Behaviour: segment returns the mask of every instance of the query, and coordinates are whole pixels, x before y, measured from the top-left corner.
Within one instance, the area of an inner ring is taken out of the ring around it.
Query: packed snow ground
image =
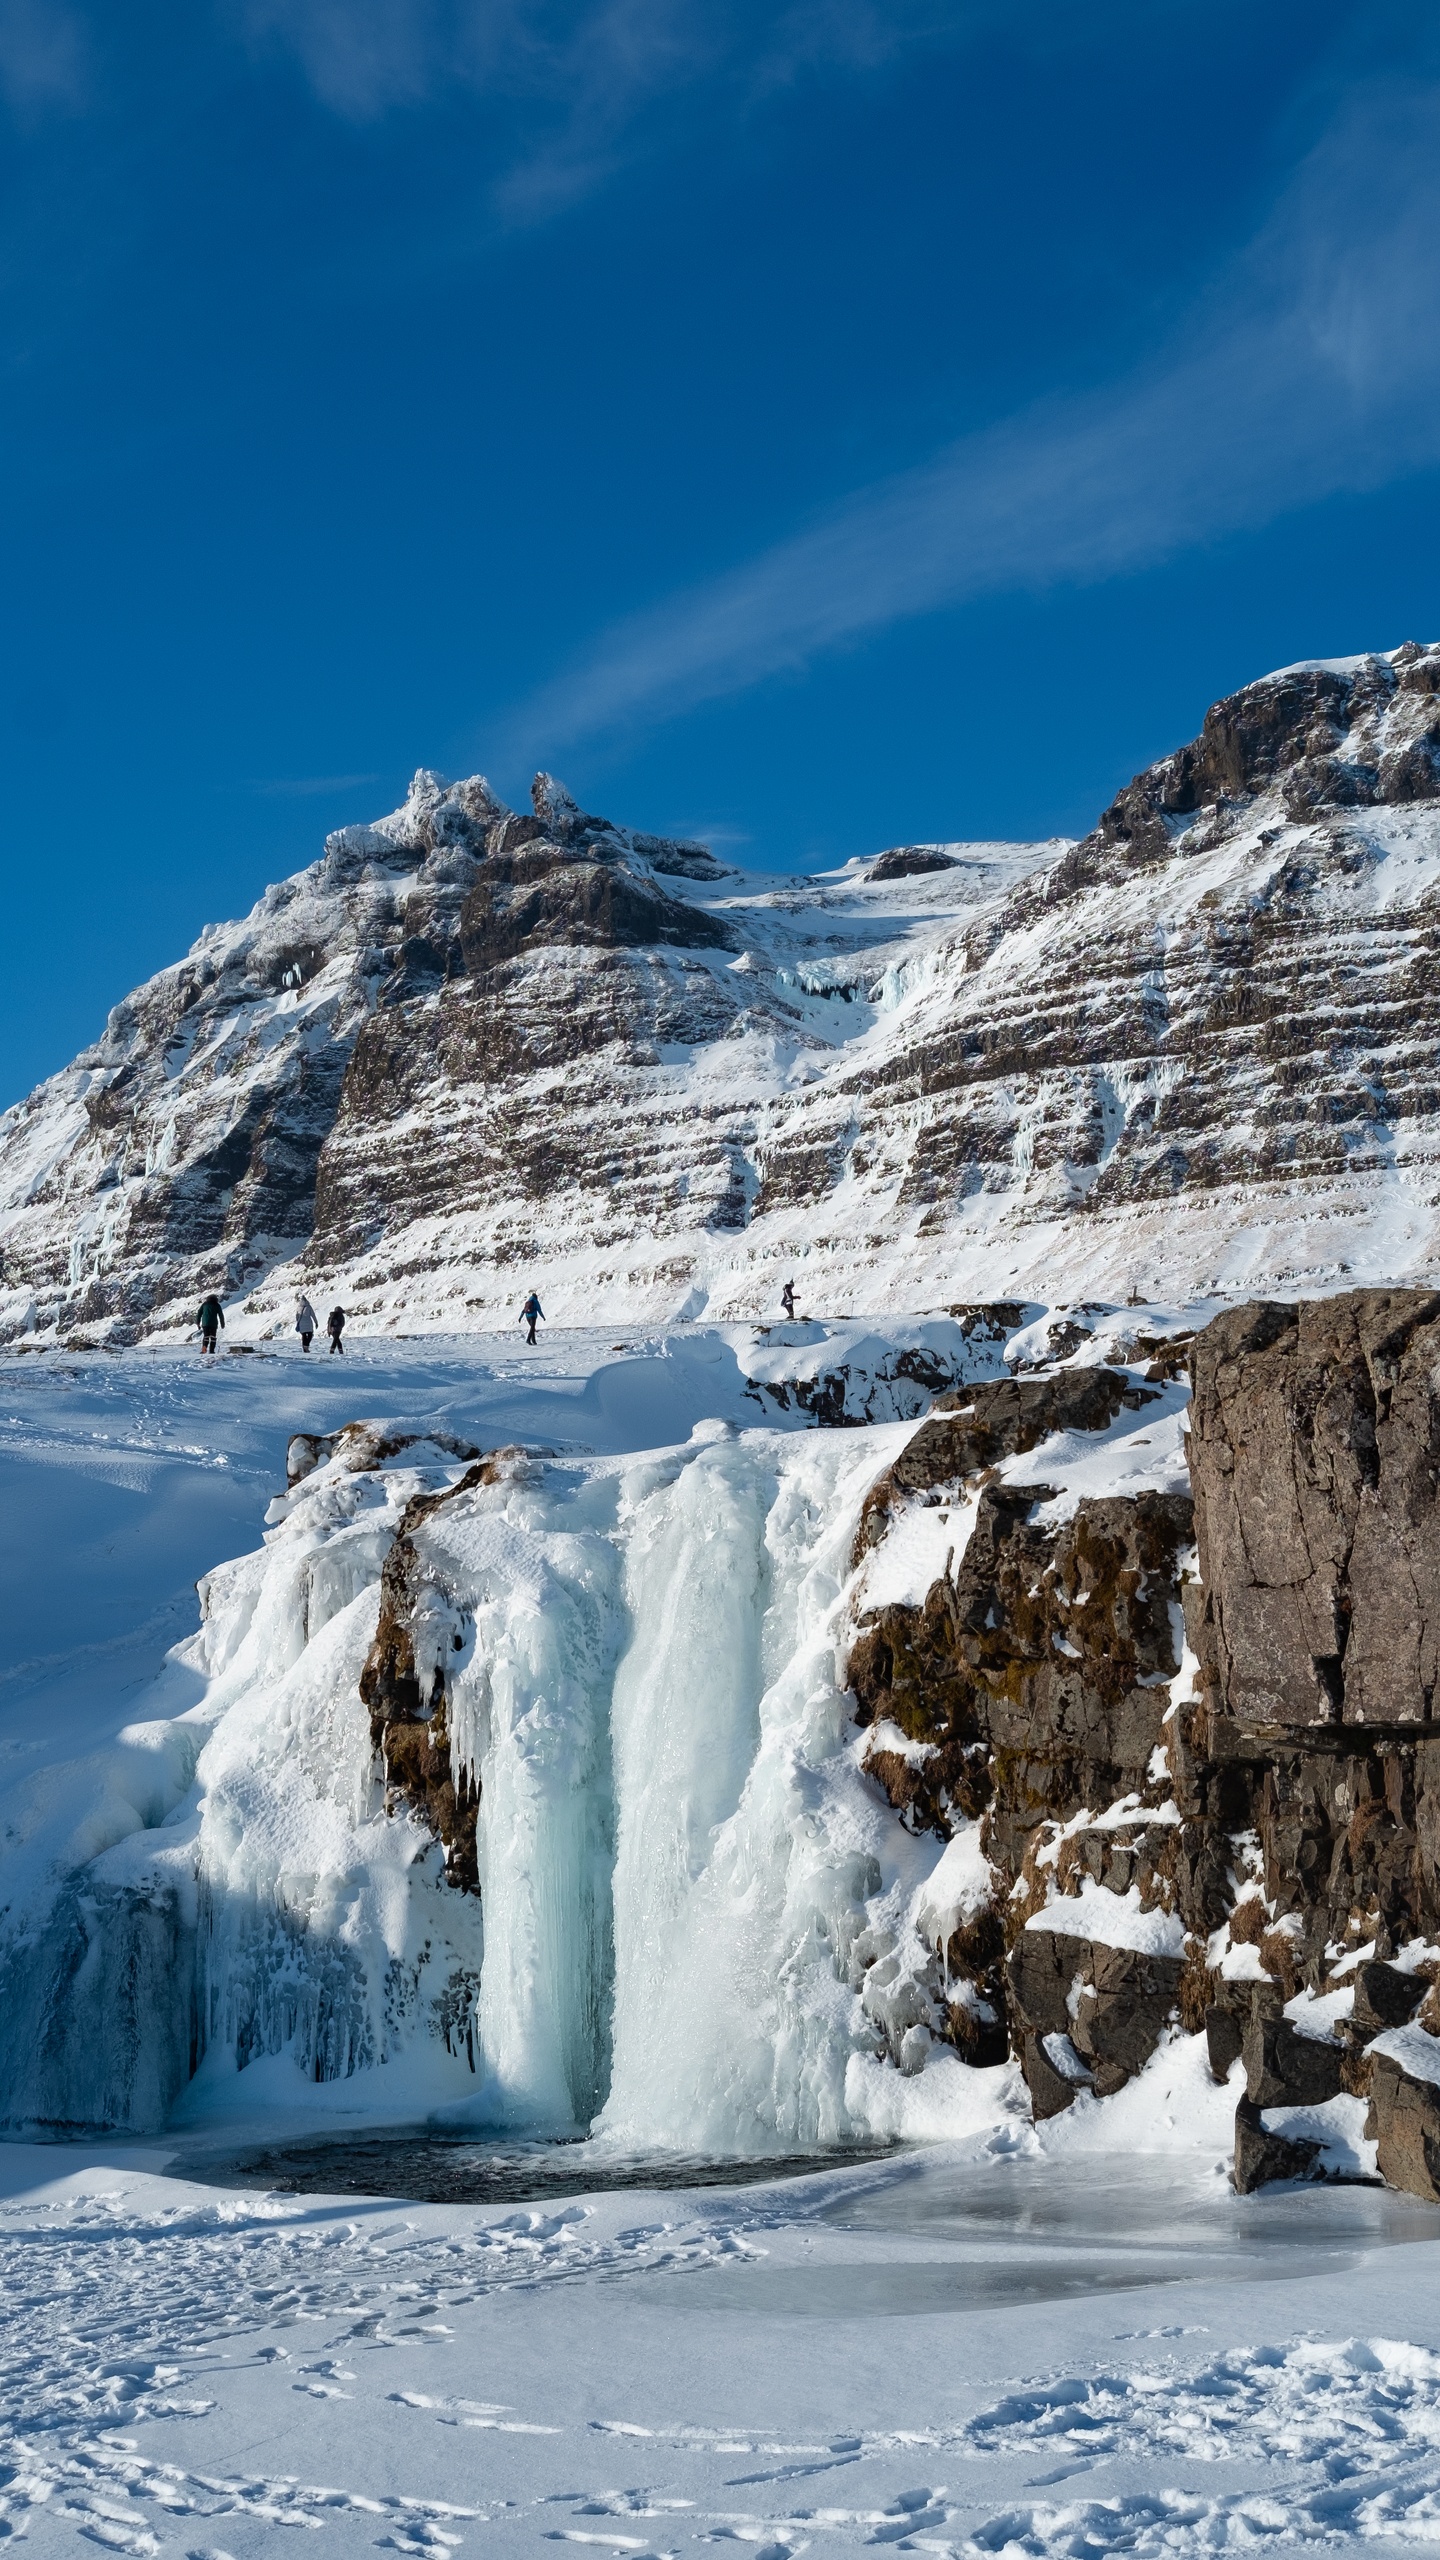
[[[252,2076],[272,2126],[317,2126],[313,2100],[395,2118],[396,2097],[342,2081],[307,2086],[282,2056],[236,2076],[201,2124],[137,2143],[9,2144],[0,2153],[0,2522],[42,2551],[74,2545],[245,2560],[285,2525],[326,2535],[320,2549],[533,2552],[561,2541],[648,2555],[735,2544],[770,2555],[867,2549],[1044,2554],[1416,2546],[1440,2540],[1440,2214],[1375,2188],[1232,2195],[1225,2182],[1235,2091],[1214,2088],[1197,2043],[1176,2040],[1122,2096],[1032,2130],[1016,2075],[870,2065],[870,2084],[895,2096],[892,2125],[946,2138],[802,2179],[733,2189],[603,2194],[504,2210],[258,2193],[227,2179],[216,2144],[238,2140],[240,2084]],[[12,1358],[0,1373],[0,1490],[6,1503],[2,1899],[37,1890],[57,1858],[150,1852],[187,1819],[192,1772],[164,1764],[164,1809],[137,1789],[136,1723],[183,1725],[207,1693],[193,1662],[163,1658],[195,1625],[194,1576],[256,1544],[291,1434],[377,1413],[477,1438],[543,1441],[593,1487],[645,1452],[685,1461],[660,1494],[708,1470],[741,1484],[817,1467],[865,1478],[905,1437],[903,1423],[818,1435],[767,1406],[760,1427],[732,1336],[694,1333],[673,1341],[365,1345],[324,1363],[313,1353]],[[1170,1483],[1179,1459],[1179,1400],[1170,1390],[1113,1434],[1104,1481]],[[1077,1496],[1099,1452],[1052,1443],[1017,1470]],[[929,1846],[931,1896],[964,1895],[963,1857]],[[686,2051],[672,2019],[656,2087]],[[928,1884],[918,1865],[904,1889],[918,1910]]]
[[[0,2517],[42,2554],[76,2545],[249,2560],[285,2525],[317,2532],[317,2550],[538,2554],[561,2543],[652,2555],[737,2546],[773,2559],[881,2548],[947,2554],[1191,2554],[1347,2547],[1407,2552],[1440,2541],[1440,2213],[1372,2188],[1231,2196],[1221,2169],[1231,2101],[1200,2083],[1193,2054],[1173,2051],[1153,2068],[1144,2129],[1131,2111],[1124,2157],[1093,2101],[1040,2138],[1016,2125],[979,2140],[748,2190],[611,2195],[506,2212],[232,2192],[177,2175],[161,2151],[12,2149],[0,2156],[4,2318]]]

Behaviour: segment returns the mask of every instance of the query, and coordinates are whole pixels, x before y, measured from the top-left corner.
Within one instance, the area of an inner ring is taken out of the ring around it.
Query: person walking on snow
[[[781,1292],[781,1304],[786,1320],[793,1320],[795,1315],[794,1289],[793,1283],[787,1279]]]
[[[201,1304],[196,1321],[201,1334],[202,1353],[212,1355],[216,1352],[218,1330],[223,1328],[225,1320],[222,1307],[218,1297],[211,1293]]]
[[[327,1331],[332,1355],[338,1352],[343,1353],[343,1343],[341,1338],[346,1319],[345,1311],[337,1305],[331,1311],[327,1320]]]
[[[313,1336],[318,1328],[318,1320],[307,1296],[301,1295],[297,1305],[295,1319],[295,1328],[300,1335],[304,1352],[308,1354]]]
[[[537,1342],[536,1329],[537,1320],[547,1320],[537,1295],[532,1289],[521,1310],[520,1321],[528,1327],[527,1341],[529,1346],[535,1347]]]

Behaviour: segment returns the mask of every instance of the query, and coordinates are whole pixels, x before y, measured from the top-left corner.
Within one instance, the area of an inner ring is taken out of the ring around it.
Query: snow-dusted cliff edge
[[[553,1317],[614,1324],[761,1313],[793,1269],[805,1303],[834,1314],[1007,1295],[1183,1298],[1424,1276],[1439,1258],[1440,1100],[1433,1080],[1440,883],[1440,648],[1396,652],[1268,677],[1211,710],[1198,741],[1137,778],[1081,846],[915,848],[817,880],[747,880],[705,854],[587,817],[548,776],[536,779],[533,815],[506,812],[479,778],[447,788],[423,773],[393,818],[331,837],[324,858],[117,1007],[99,1045],[0,1119],[0,1326],[7,1338],[128,1338],[186,1322],[201,1290],[217,1286],[252,1336],[281,1322],[294,1284],[339,1294],[375,1329],[484,1327],[538,1277]]]

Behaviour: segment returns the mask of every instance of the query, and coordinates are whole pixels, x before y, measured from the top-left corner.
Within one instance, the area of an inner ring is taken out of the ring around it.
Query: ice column
[[[616,1959],[615,2054],[620,2070],[645,2067],[695,1882],[710,1860],[716,1828],[735,1812],[754,1758],[759,1731],[760,1629],[770,1583],[764,1526],[774,1486],[773,1465],[744,1443],[723,1442],[703,1448],[669,1481],[650,1486],[639,1470],[628,1486],[627,1594],[634,1635],[614,1681],[612,1723],[618,1825],[614,1887]]]
[[[610,1691],[624,1630],[616,1550],[603,1534],[557,1527],[558,1500],[522,1524],[513,1518],[473,1517],[464,1528],[465,1601],[474,1618],[474,1639],[452,1683],[453,1741],[458,1759],[477,1770],[482,1787],[477,1842],[486,1949],[478,2012],[479,2041],[501,2119],[556,2131],[588,2124],[603,2096],[609,2070],[609,2018],[613,1971],[610,1918],[613,1812],[608,1723]]]

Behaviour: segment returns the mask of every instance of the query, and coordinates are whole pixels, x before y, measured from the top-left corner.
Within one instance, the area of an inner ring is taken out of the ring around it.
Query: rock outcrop
[[[1255,1833],[1263,1860],[1263,1895],[1275,1928],[1283,1923],[1290,1952],[1280,1971],[1318,1987],[1329,1947],[1373,1939],[1381,1956],[1408,1940],[1440,1932],[1440,1741],[1432,1737],[1436,1587],[1433,1553],[1440,1437],[1440,1298],[1424,1292],[1354,1292],[1316,1305],[1251,1307],[1218,1318],[1195,1342],[1191,1450],[1200,1576],[1190,1615],[1202,1676],[1199,1704],[1182,1720],[1177,1789],[1199,1816]]]
[[[860,1724],[870,1730],[863,1761],[908,1826],[942,1833],[974,1820],[996,1879],[996,1937],[977,1966],[969,1949],[950,1949],[947,1961],[1009,2025],[1038,2106],[1051,2113],[1086,2085],[1108,2094],[1147,2059],[1175,2002],[1182,1963],[1152,1929],[1150,1947],[1087,1938],[1067,1900],[1059,1933],[1044,1925],[1050,1890],[1103,1889],[1094,1926],[1133,1895],[1165,1916],[1175,1911],[1186,1857],[1204,1853],[1177,1825],[1162,1747],[1171,1685],[1181,1673],[1174,1594],[1193,1532],[1189,1498],[1160,1492],[1055,1505],[1050,1486],[994,1476],[1054,1432],[1099,1432],[1155,1393],[1123,1371],[1102,1367],[978,1384],[942,1399],[866,1499],[856,1556],[878,1547],[907,1503],[969,1491],[974,1510],[959,1560],[931,1586],[922,1605],[892,1604],[867,1612],[847,1664]],[[1086,1819],[1121,1807],[1102,1828]]]
[[[476,1831],[480,1791],[478,1778],[453,1749],[448,1712],[447,1661],[464,1643],[458,1626],[419,1573],[414,1534],[422,1524],[480,1486],[502,1483],[525,1454],[511,1447],[482,1457],[469,1448],[460,1453],[476,1461],[445,1491],[415,1495],[405,1508],[382,1570],[378,1624],[359,1682],[360,1696],[370,1713],[372,1747],[383,1772],[387,1811],[407,1805],[443,1845],[447,1881],[462,1891],[479,1895]]]
[[[948,1484],[958,1488],[969,1477],[995,1465],[1000,1458],[1029,1452],[1054,1431],[1103,1430],[1126,1402],[1138,1407],[1146,1400],[1146,1389],[1134,1385],[1124,1373],[1103,1366],[1061,1372],[1042,1378],[1010,1378],[986,1384],[982,1395],[967,1387],[937,1395],[922,1426],[867,1496],[856,1544],[857,1557],[880,1540],[903,1500]]]
[[[1432,1669],[1437,1501],[1440,1497],[1440,1297],[1425,1291],[1358,1291],[1317,1303],[1252,1305],[1220,1316],[1194,1339],[1188,1441],[1193,1500],[1157,1492],[1064,1502],[1017,1475],[1030,1426],[1102,1433],[1122,1411],[1136,1373],[1101,1369],[974,1386],[924,1423],[870,1495],[859,1551],[867,1553],[938,1486],[968,1510],[968,1536],[920,1604],[886,1605],[865,1615],[849,1663],[868,1767],[907,1824],[952,1832],[978,1822],[1005,1951],[981,1984],[1022,2064],[1038,2114],[1112,2091],[1141,2066],[1169,2025],[1204,2033],[1215,2078],[1245,2065],[1235,2144],[1238,2185],[1322,2172],[1313,2114],[1340,2099],[1367,2098],[1381,2176],[1440,2201],[1440,1763]]]
[[[1374,2052],[1369,2061],[1370,2132],[1377,2145],[1377,2167],[1387,2183],[1422,2197],[1427,2202],[1440,2203],[1440,2039],[1413,2030],[1390,2036]]]

